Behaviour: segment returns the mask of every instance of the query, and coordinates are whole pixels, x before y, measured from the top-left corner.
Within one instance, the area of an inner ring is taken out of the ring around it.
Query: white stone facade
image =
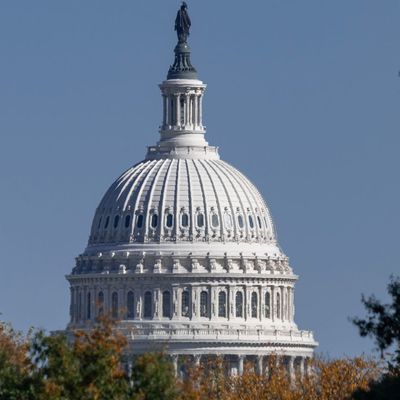
[[[171,79],[160,84],[163,100],[163,116],[160,130],[161,138],[157,145],[149,147],[146,158],[121,175],[107,191],[95,213],[87,248],[76,260],[76,265],[68,278],[71,289],[71,319],[67,329],[89,328],[99,314],[106,313],[119,320],[118,327],[128,338],[132,354],[162,348],[171,354],[176,363],[178,355],[190,355],[198,363],[201,356],[222,355],[231,363],[233,372],[242,372],[244,359],[254,360],[260,373],[265,366],[264,358],[271,354],[286,355],[289,369],[305,368],[304,360],[312,356],[316,343],[311,332],[299,330],[294,321],[294,286],[297,279],[277,243],[274,226],[269,210],[257,189],[243,174],[219,158],[218,150],[205,141],[202,114],[202,102],[206,85],[196,79]]]

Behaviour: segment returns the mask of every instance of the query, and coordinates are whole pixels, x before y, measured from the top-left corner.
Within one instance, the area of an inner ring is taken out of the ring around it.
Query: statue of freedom
[[[177,33],[178,37],[178,42],[181,43],[186,43],[188,37],[190,33],[189,32],[191,24],[190,18],[187,11],[188,6],[187,6],[186,2],[183,2],[179,10],[178,11],[177,16],[175,22],[175,29]]]

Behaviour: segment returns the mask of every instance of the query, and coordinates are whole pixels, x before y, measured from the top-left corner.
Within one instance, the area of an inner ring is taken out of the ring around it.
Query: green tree
[[[20,333],[15,331],[10,325],[0,321],[0,400],[33,400],[35,391],[41,380],[35,379],[34,366],[29,357],[29,336],[25,336]]]
[[[389,355],[389,366],[391,370],[399,370],[400,366],[400,278],[391,277],[390,281],[387,287],[388,292],[391,298],[391,304],[383,304],[372,295],[368,298],[362,296],[362,300],[367,312],[367,319],[353,318],[353,323],[358,327],[360,335],[364,337],[369,336],[374,339],[383,357],[386,351],[394,346],[395,350],[394,355]]]
[[[171,400],[178,399],[177,383],[175,377],[174,369],[172,364],[165,354],[161,353],[146,353],[136,358],[136,359],[133,365],[131,379],[132,383],[131,398],[135,400]]]
[[[41,388],[36,398],[42,400],[125,400],[129,391],[129,380],[121,362],[123,351],[127,343],[123,336],[115,332],[113,325],[110,321],[103,319],[91,330],[87,332],[83,331],[76,332],[72,344],[64,334],[47,336],[41,332],[36,335],[32,344],[32,357],[43,383]]]

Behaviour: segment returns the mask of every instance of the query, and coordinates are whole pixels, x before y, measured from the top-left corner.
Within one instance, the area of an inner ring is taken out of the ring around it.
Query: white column
[[[258,375],[262,376],[263,372],[263,357],[260,355],[258,355],[257,358],[257,371]]]
[[[244,357],[243,355],[239,355],[238,358],[238,372],[239,376],[243,375],[244,369]]]
[[[163,124],[162,122],[163,128],[164,128],[167,123],[167,97],[164,93],[163,95]]]
[[[288,371],[291,385],[292,384],[294,384],[295,380],[294,360],[294,357],[292,356],[290,356],[288,362]]]
[[[175,94],[176,106],[176,127],[179,127],[181,124],[180,105],[180,96],[178,93],[176,96]]]
[[[202,120],[202,108],[203,98],[203,94],[200,94],[199,99],[199,120],[198,124],[201,129],[203,127]]]
[[[305,361],[304,357],[301,357],[300,360],[300,365],[299,363],[300,370],[300,374],[301,378],[304,378],[305,372]]]
[[[178,374],[178,355],[176,354],[172,354],[171,357],[173,365],[175,376],[179,375]]]
[[[270,308],[271,320],[274,321],[275,321],[276,313],[276,309],[275,292],[275,286],[272,285],[271,287]]]
[[[173,298],[173,316],[176,317],[181,317],[181,289],[177,288],[178,287],[173,287],[173,294],[172,292]]]
[[[196,93],[193,97],[194,111],[193,128],[196,129],[198,125],[198,97]]]
[[[190,95],[191,94],[187,93],[185,95],[185,125],[186,129],[189,129],[190,121]]]
[[[200,366],[201,359],[201,355],[199,354],[195,354],[194,357],[194,364],[196,367]]]

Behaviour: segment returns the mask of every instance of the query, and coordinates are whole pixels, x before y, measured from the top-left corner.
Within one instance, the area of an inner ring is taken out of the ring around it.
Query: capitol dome
[[[108,190],[100,203],[93,221],[89,243],[89,247],[106,244],[152,243],[169,242],[209,242],[218,243],[224,242],[249,243],[275,243],[273,225],[268,209],[259,192],[249,180],[235,168],[221,160],[204,158],[198,159],[176,159],[172,158],[158,159],[149,158],[137,164],[121,175]]]
[[[158,348],[167,349],[177,369],[180,355],[191,356],[196,363],[211,355],[222,355],[230,363],[232,373],[242,373],[244,360],[254,361],[260,374],[265,369],[267,356],[277,354],[284,356],[291,374],[297,368],[304,369],[316,346],[312,332],[299,330],[294,320],[294,286],[298,278],[290,267],[288,258],[279,247],[269,209],[258,190],[243,174],[220,158],[217,148],[209,145],[205,139],[205,128],[203,124],[203,99],[206,86],[198,77],[197,72],[191,63],[187,35],[178,32],[178,43],[175,49],[175,59],[169,70],[167,78],[160,86],[163,102],[163,112],[159,141],[148,148],[145,159],[124,172],[107,190],[95,212],[88,243],[83,253],[78,256],[71,274],[67,276],[71,292],[70,321],[67,330],[90,329],[97,317],[106,313],[117,321],[117,327],[127,336],[131,356]],[[179,12],[187,12],[183,6]]]

